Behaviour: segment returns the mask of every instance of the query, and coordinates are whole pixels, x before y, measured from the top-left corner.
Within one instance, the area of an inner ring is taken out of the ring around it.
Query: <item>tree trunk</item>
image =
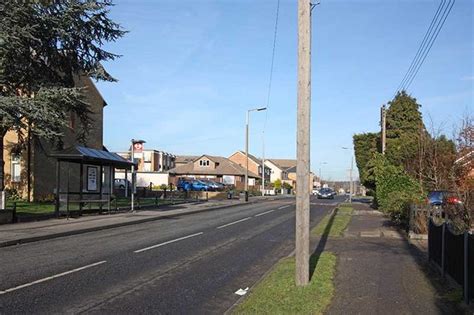
[[[5,163],[4,158],[4,138],[6,133],[2,131],[0,134],[0,139],[1,137],[0,144],[0,192],[4,190],[5,187],[4,182],[5,181],[4,176],[4,167]]]

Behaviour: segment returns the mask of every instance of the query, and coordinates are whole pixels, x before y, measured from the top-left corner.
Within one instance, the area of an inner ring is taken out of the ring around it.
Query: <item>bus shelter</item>
[[[114,188],[115,169],[121,169],[127,171],[132,168],[133,163],[119,155],[105,150],[94,149],[82,146],[75,146],[53,154],[52,157],[56,158],[55,212],[58,217],[61,213],[66,213],[69,217],[70,211],[79,211],[80,216],[84,209],[97,210],[102,211],[104,207],[110,212]]]

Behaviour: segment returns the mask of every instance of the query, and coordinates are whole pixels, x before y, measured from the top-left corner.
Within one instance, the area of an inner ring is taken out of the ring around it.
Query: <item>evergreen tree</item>
[[[371,189],[375,189],[375,182],[369,180],[367,167],[369,162],[373,157],[375,153],[380,151],[380,133],[364,133],[362,134],[355,134],[353,137],[354,151],[356,163],[359,171],[359,175],[361,183],[367,188]]]
[[[414,162],[417,156],[419,140],[420,136],[426,133],[426,129],[423,123],[422,116],[420,111],[421,105],[417,103],[417,100],[409,95],[404,91],[400,91],[390,103],[387,111],[386,128],[386,155],[389,161],[394,165],[403,167],[410,175],[415,175]]]
[[[82,127],[78,136],[80,140],[86,136],[89,124],[90,109],[80,89],[74,87],[74,81],[79,75],[88,76],[96,80],[116,81],[102,66],[101,62],[114,59],[120,56],[102,49],[104,43],[117,40],[125,34],[118,24],[109,19],[108,15],[112,2],[108,0],[69,0],[47,1],[13,1],[3,1],[0,5],[0,150],[0,190],[4,189],[3,159],[4,137],[8,131],[16,131],[22,145],[25,129],[29,129],[33,137],[40,137],[60,144],[64,129],[67,125],[70,112],[78,117]]]

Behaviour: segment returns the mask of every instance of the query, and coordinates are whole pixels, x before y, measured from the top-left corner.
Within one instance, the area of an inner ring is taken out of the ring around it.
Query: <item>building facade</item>
[[[56,159],[51,157],[51,154],[61,148],[41,139],[36,140],[31,137],[26,129],[23,133],[26,140],[26,145],[21,151],[15,149],[19,141],[17,133],[13,131],[9,131],[4,138],[4,148],[3,157],[5,162],[4,169],[6,190],[8,190],[10,194],[14,193],[25,199],[30,201],[45,200],[52,200],[54,197],[56,180],[54,175],[56,171]],[[107,105],[100,93],[90,78],[86,77],[76,77],[75,82],[77,87],[84,88],[84,94],[85,98],[89,104],[91,112],[90,118],[92,122],[84,143],[79,143],[77,139],[77,135],[80,131],[80,127],[76,117],[71,113],[69,120],[69,127],[64,131],[63,144],[63,148],[70,148],[80,144],[90,148],[103,150],[103,108]],[[74,173],[70,175],[78,177],[78,174]]]
[[[243,189],[245,182],[245,168],[236,163],[231,160],[224,157],[207,155],[203,155],[190,160],[186,163],[178,163],[177,167],[169,171],[171,179],[176,184],[179,178],[192,178],[196,179],[203,178],[211,179],[215,181],[223,183],[227,185],[233,185],[239,189]],[[256,180],[261,178],[256,174],[250,171],[249,172],[249,181],[254,187]],[[179,162],[183,160],[182,158],[178,157]]]
[[[170,153],[158,150],[144,150],[140,153],[135,153],[135,161],[137,162],[136,183],[138,187],[158,187],[162,185],[169,185],[169,176],[168,172],[176,166],[176,156]],[[115,170],[116,178],[123,178],[127,177],[130,182],[131,180],[131,174],[126,174],[121,170]],[[131,151],[126,152],[117,152],[117,154],[131,161]]]
[[[262,160],[248,153],[248,164],[249,172],[256,174],[261,178],[262,176]],[[245,169],[246,167],[246,156],[245,152],[241,151],[237,151],[229,157],[229,160],[239,165]],[[265,183],[269,185],[271,178],[271,170],[266,164],[264,169],[264,175]],[[253,185],[253,183],[249,180],[249,185]]]

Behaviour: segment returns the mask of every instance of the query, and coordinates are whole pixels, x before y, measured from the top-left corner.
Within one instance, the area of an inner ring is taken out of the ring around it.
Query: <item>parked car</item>
[[[334,199],[335,192],[332,189],[328,188],[323,188],[321,189],[320,189],[318,194],[317,197],[319,199]]]
[[[196,191],[207,191],[211,190],[211,187],[207,184],[204,182],[200,180],[193,180],[191,184],[191,190]]]
[[[218,190],[221,190],[219,191],[225,190],[227,186],[223,183],[217,182],[213,182],[218,186]]]
[[[312,191],[312,195],[313,195],[317,196],[319,192],[319,190],[317,189],[313,189]]]
[[[215,182],[210,180],[199,180],[202,182],[208,186],[209,186],[209,189],[208,190],[216,191],[220,189],[222,187]]]
[[[462,205],[463,203],[459,198],[456,193],[448,191],[444,191],[440,190],[438,191],[433,191],[429,192],[427,199],[428,204],[434,207],[441,207],[448,204],[451,205]]]
[[[177,184],[176,187],[179,191],[190,191],[192,187],[192,182],[187,180],[181,179],[179,179]]]
[[[125,189],[127,186],[130,190],[132,186],[131,182],[126,179],[120,178],[116,178],[114,181],[114,188],[119,189]]]

